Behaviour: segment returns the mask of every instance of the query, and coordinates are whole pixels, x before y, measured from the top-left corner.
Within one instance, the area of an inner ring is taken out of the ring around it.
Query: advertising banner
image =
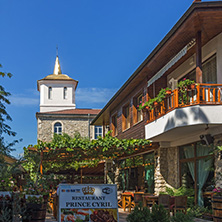
[[[117,189],[116,185],[104,184],[80,184],[74,185],[64,184],[60,184],[58,189],[59,199],[59,222],[102,222],[106,221],[111,222],[118,222],[118,212],[117,193]]]

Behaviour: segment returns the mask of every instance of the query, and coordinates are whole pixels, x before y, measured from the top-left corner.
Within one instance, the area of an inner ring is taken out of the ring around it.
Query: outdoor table
[[[158,202],[158,196],[156,196],[148,194],[149,195],[145,194],[143,196],[143,206],[146,207],[148,202],[152,202],[152,206],[153,205]]]

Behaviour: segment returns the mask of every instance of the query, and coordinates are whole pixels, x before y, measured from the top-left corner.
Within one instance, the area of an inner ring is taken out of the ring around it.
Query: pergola
[[[51,149],[47,147],[43,149],[39,150],[35,147],[28,147],[28,152],[33,152],[40,155],[40,159],[39,170],[42,175],[44,171],[43,167],[45,163],[65,163],[69,164],[70,162],[77,161],[79,165],[78,169],[73,168],[67,169],[61,168],[56,171],[52,169],[47,170],[46,174],[55,173],[53,174],[71,175],[80,176],[80,182],[82,183],[84,176],[93,177],[100,177],[105,176],[106,172],[105,171],[105,164],[106,160],[117,160],[120,158],[127,157],[133,155],[138,155],[148,151],[157,148],[156,144],[150,144],[152,143],[141,146],[135,146],[130,153],[124,152],[125,153],[120,152],[118,153],[117,151],[122,149],[116,147],[112,149],[112,156],[109,157],[109,153],[108,151],[103,154],[101,152],[101,148],[95,148],[92,155],[88,156],[83,153],[80,155],[82,151],[80,148],[73,148],[78,151],[76,156],[69,148],[63,148]],[[113,152],[114,149],[117,152]],[[96,155],[98,155],[97,157],[96,159]],[[113,155],[115,156],[113,159]]]

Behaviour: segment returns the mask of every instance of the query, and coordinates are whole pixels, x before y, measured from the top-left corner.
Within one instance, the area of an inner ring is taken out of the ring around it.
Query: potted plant
[[[143,109],[150,110],[153,108],[153,99],[149,99],[149,100],[143,103],[142,103],[138,106],[139,110],[145,110]]]
[[[48,183],[46,179],[40,178],[42,179],[38,179],[35,183],[34,181],[30,181],[28,182],[26,187],[24,190],[25,197],[24,200],[26,207],[28,218],[22,220],[25,222],[44,221],[45,221],[46,211],[47,207],[47,203],[49,192],[49,187]]]
[[[152,110],[154,108],[158,107],[162,101],[166,98],[166,96],[171,94],[172,92],[172,90],[171,89],[167,87],[168,88],[163,88],[161,89],[156,97],[145,102],[140,104],[138,107],[140,111],[141,110],[145,109]]]
[[[167,87],[166,90],[166,95],[171,95],[172,91],[171,89]]]
[[[184,91],[188,89],[194,89],[195,87],[195,81],[193,80],[187,79],[185,78],[178,83],[178,87],[180,91]]]

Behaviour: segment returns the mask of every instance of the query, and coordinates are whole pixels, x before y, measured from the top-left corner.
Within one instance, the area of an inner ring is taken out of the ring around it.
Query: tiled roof
[[[48,112],[42,112],[40,113],[51,114],[70,114],[68,115],[75,114],[83,115],[92,114],[97,115],[101,110],[102,109],[69,109],[65,110],[56,111]]]

